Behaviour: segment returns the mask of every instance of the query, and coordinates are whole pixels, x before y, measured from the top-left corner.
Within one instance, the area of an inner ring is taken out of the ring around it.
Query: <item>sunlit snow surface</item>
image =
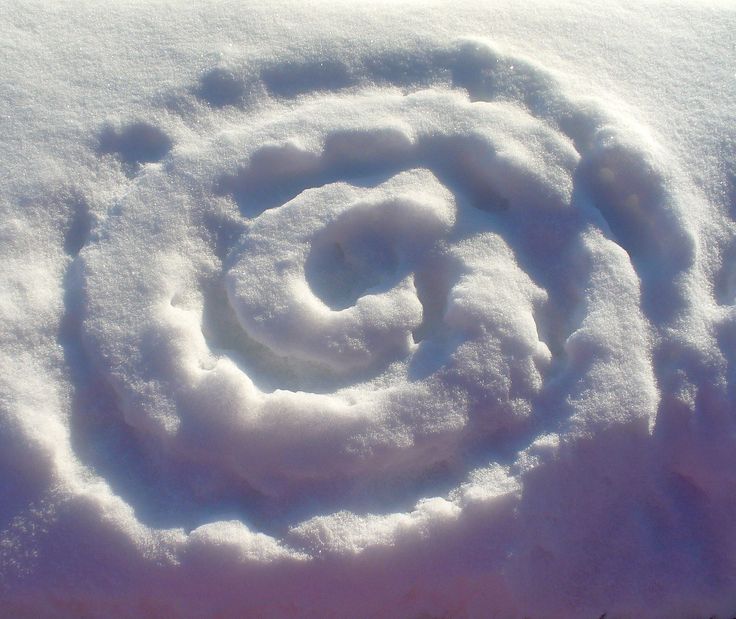
[[[0,306],[0,617],[660,617],[705,617],[736,612],[736,227],[734,223],[734,110],[736,106],[736,21],[733,8],[701,5],[600,11],[568,5],[470,10],[459,17],[449,5],[392,4],[370,10],[361,5],[279,6],[259,9],[214,3],[197,11],[166,5],[93,6],[55,13],[32,5],[1,10],[7,71],[0,81],[3,151]]]

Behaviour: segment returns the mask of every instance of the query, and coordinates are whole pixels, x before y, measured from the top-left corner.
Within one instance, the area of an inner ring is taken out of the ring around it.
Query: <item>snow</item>
[[[448,2],[269,4],[132,2],[50,6],[32,2],[0,8],[5,75],[0,82],[2,164],[0,194],[0,617],[726,617],[736,612],[736,355],[736,203],[736,13],[728,2],[582,3],[469,3],[460,10]]]

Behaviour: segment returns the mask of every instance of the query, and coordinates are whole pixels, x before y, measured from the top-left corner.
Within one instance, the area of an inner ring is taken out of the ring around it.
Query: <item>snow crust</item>
[[[579,5],[575,3],[468,5],[404,3],[247,6],[209,2],[196,9],[166,3],[48,7],[34,3],[0,9],[7,74],[0,82],[3,151],[0,306],[0,617],[704,617],[736,613],[736,357],[735,181],[736,17],[728,4]]]

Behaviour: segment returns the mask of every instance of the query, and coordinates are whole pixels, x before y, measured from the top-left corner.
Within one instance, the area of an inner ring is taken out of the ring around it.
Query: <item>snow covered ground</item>
[[[308,617],[444,618],[731,617],[736,609],[736,7],[732,2],[490,2],[198,3],[97,1],[80,3],[11,2],[0,8],[0,209],[0,617]]]

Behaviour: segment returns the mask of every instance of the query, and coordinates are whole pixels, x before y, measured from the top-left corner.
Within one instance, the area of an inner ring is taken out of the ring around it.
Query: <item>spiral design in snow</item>
[[[342,62],[333,58],[263,65],[258,71],[216,66],[183,98],[203,121],[184,139],[171,141],[156,128],[137,125],[107,135],[107,151],[119,153],[131,179],[94,240],[83,249],[78,262],[84,290],[82,334],[86,350],[114,390],[124,422],[157,458],[203,466],[224,484],[240,484],[286,511],[306,489],[373,484],[382,479],[420,480],[437,471],[463,484],[465,500],[489,477],[468,472],[510,461],[542,436],[584,431],[589,424],[652,421],[658,396],[651,364],[650,318],[661,324],[684,303],[675,278],[692,261],[692,246],[655,150],[636,130],[614,121],[596,104],[568,96],[555,78],[523,59],[508,56],[479,41],[464,40],[443,49],[420,50],[407,62],[399,52]],[[515,464],[503,470],[513,480]]]

